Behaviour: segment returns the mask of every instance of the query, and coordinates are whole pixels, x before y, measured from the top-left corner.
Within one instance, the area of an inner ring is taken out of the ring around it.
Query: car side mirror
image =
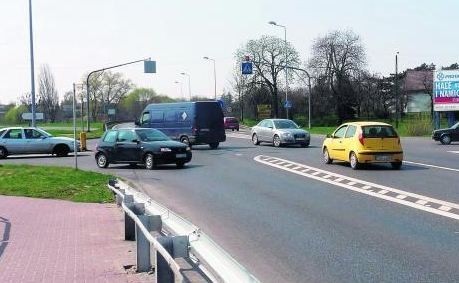
[[[273,126],[268,126],[269,129],[273,129]]]
[[[140,140],[136,139],[135,139],[131,141],[138,144],[140,144]]]
[[[41,139],[43,140],[47,138],[47,136],[42,136]]]
[[[135,120],[134,124],[137,126],[140,126],[140,121],[139,120]]]
[[[333,138],[335,137],[331,134],[329,133],[325,136],[328,138]]]

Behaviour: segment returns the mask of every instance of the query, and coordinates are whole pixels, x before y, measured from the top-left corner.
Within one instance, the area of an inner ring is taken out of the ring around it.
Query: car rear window
[[[232,123],[236,123],[239,121],[235,118],[226,118],[226,121]]]
[[[391,138],[398,137],[397,133],[395,131],[392,126],[389,126],[379,125],[377,126],[366,126],[362,127],[363,135],[364,138]]]

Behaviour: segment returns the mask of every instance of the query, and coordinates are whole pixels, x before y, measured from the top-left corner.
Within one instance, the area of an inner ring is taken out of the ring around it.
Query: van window
[[[202,103],[196,103],[196,119],[197,127],[200,128],[217,129],[219,128],[224,129],[224,119],[222,109],[218,103],[208,102],[204,102]]]
[[[144,123],[149,123],[150,119],[150,113],[148,112],[144,112],[146,113],[143,113],[141,120],[142,125]]]
[[[349,138],[354,136],[356,131],[356,126],[350,125],[349,126],[346,132],[345,138]]]
[[[167,122],[176,122],[177,120],[177,115],[176,111],[169,111],[167,112],[166,112],[164,116],[164,120]]]
[[[151,122],[155,123],[162,122],[163,122],[163,117],[164,113],[161,111],[153,111],[151,114]]]

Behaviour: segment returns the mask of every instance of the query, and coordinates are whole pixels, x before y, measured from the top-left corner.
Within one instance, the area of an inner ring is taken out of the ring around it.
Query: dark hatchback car
[[[434,141],[439,141],[443,144],[449,144],[453,141],[459,141],[459,122],[449,128],[434,130],[432,134],[432,139],[436,140]]]
[[[239,122],[237,118],[233,117],[224,117],[224,125],[225,129],[231,129],[233,131],[235,130],[239,131]]]
[[[182,168],[186,162],[190,162],[192,155],[190,147],[180,142],[173,141],[159,130],[148,128],[127,128],[125,129],[116,129],[106,131],[97,146],[95,158],[99,168],[106,168],[111,163],[118,164],[122,163],[129,164],[134,166],[138,164],[144,164],[147,169],[154,169],[157,165],[164,164],[176,164],[177,168]]]

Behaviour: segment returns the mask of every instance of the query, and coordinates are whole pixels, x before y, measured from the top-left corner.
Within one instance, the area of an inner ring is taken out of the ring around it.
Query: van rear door
[[[225,135],[223,114],[222,110],[220,106],[217,102],[213,101],[207,102],[196,102],[196,132],[200,139],[205,143],[209,143],[225,141],[226,137]]]

